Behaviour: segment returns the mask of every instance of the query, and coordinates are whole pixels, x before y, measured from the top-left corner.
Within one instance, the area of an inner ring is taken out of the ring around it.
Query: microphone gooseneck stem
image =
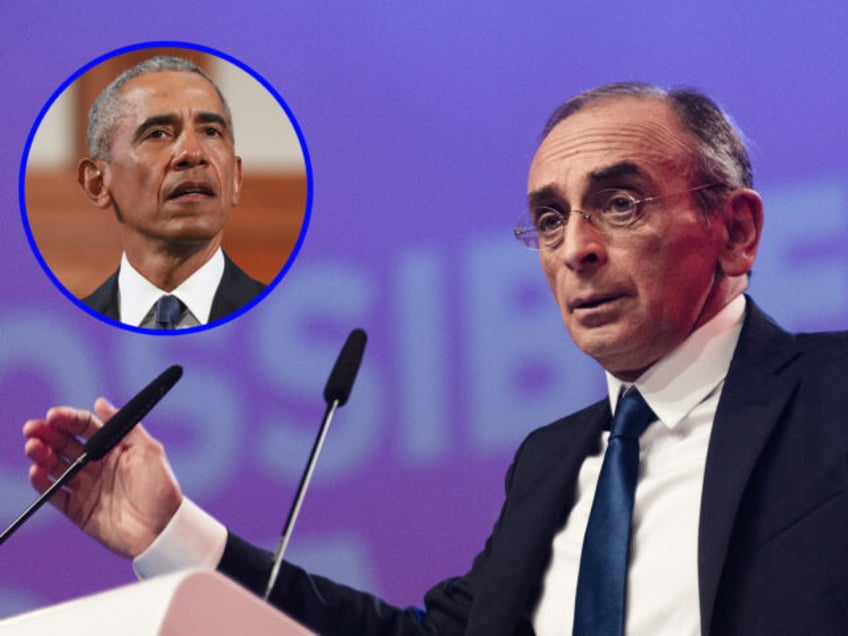
[[[170,390],[181,377],[183,370],[179,365],[172,365],[151,382],[120,409],[90,437],[83,447],[81,454],[50,487],[43,492],[21,515],[0,534],[0,545],[50,498],[60,488],[68,482],[85,466],[92,461],[99,461],[117,445],[129,432]]]
[[[339,404],[339,399],[328,403],[319,433],[314,443],[306,469],[303,474],[287,518],[283,532],[274,555],[271,573],[267,583],[263,599],[267,601],[278,578],[285,552],[295,523],[298,516],[322,448],[333,416]]]
[[[80,457],[75,460],[55,482],[46,490],[14,521],[0,534],[0,546],[30,517],[46,502],[51,498],[55,491],[62,487],[76,475],[89,461],[87,453],[83,453]]]

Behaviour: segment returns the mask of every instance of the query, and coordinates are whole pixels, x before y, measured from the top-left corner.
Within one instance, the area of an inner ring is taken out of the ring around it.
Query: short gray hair
[[[696,167],[693,186],[716,183],[732,189],[753,187],[753,172],[743,136],[727,114],[711,99],[697,90],[686,87],[679,87],[667,90],[643,82],[619,82],[605,85],[583,92],[560,105],[549,118],[540,137],[545,138],[557,124],[590,104],[612,99],[624,97],[657,98],[669,104],[679,120],[684,131],[688,132],[693,142],[693,149]],[[710,188],[695,193],[695,198],[706,214],[715,209],[723,193]]]
[[[156,56],[143,61],[119,74],[99,95],[94,102],[88,114],[86,140],[91,158],[109,160],[112,134],[123,113],[120,90],[129,81],[146,74],[169,71],[194,73],[204,78],[215,90],[223,105],[226,118],[232,134],[232,119],[229,107],[221,91],[209,75],[196,64],[183,58],[168,56]]]

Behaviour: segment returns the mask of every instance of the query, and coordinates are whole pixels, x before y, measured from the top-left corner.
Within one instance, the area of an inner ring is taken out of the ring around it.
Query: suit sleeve
[[[424,596],[424,607],[397,608],[372,595],[334,582],[324,577],[312,575],[290,563],[284,562],[276,585],[269,599],[274,605],[305,626],[323,636],[357,635],[392,636],[422,635],[459,636],[465,634],[474,598],[475,583],[479,579],[489,556],[491,539],[484,550],[475,558],[471,570],[463,576],[447,579],[432,587]],[[262,595],[272,566],[272,554],[252,545],[230,531],[222,559],[218,567],[220,571],[258,595]],[[507,475],[507,486],[511,481],[512,468]]]

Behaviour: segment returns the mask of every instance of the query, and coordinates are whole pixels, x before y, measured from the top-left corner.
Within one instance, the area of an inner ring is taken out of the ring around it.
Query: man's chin
[[[178,216],[172,216],[168,221],[162,235],[176,243],[183,242],[207,242],[220,237],[223,233],[226,217],[207,215],[186,214]]]
[[[194,224],[172,229],[168,232],[161,234],[157,237],[157,243],[168,251],[176,254],[193,253],[206,249],[210,250],[217,249],[221,242],[223,232],[222,228]]]
[[[637,368],[642,365],[637,352],[634,348],[635,343],[635,335],[625,330],[621,324],[607,324],[597,327],[569,326],[569,333],[580,350],[594,359],[606,370],[614,373],[618,370]]]

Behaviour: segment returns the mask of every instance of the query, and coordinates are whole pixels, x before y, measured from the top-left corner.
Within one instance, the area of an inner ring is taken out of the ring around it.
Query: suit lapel
[[[749,298],[747,315],[736,351],[728,373],[717,410],[707,456],[700,514],[698,559],[702,633],[706,636],[710,631],[718,588],[740,502],[756,463],[783,410],[790,399],[799,378],[785,368],[797,354],[798,348],[794,337],[778,327]]]
[[[118,306],[118,271],[116,271],[90,295],[82,299],[82,302],[92,309],[113,320],[120,321]]]
[[[263,284],[253,280],[245,273],[224,253],[225,263],[223,276],[214,296],[210,310],[209,323],[214,322],[230,315],[249,303],[261,293],[265,288]]]
[[[265,285],[252,279],[244,272],[224,253],[225,262],[223,275],[214,296],[210,310],[209,323],[219,320],[237,311],[252,301],[265,290]],[[118,271],[116,271],[99,287],[90,295],[81,300],[84,304],[113,320],[120,321],[119,310],[119,300]]]
[[[490,557],[483,563],[467,634],[492,636],[498,634],[515,634],[520,623],[535,606],[545,568],[549,562],[554,535],[562,526],[573,504],[577,477],[583,461],[598,445],[602,428],[611,419],[608,401],[604,400],[574,415],[535,432],[523,445],[516,458],[508,484],[508,496],[487,552],[498,557]],[[524,630],[529,629],[529,623],[524,623]]]

